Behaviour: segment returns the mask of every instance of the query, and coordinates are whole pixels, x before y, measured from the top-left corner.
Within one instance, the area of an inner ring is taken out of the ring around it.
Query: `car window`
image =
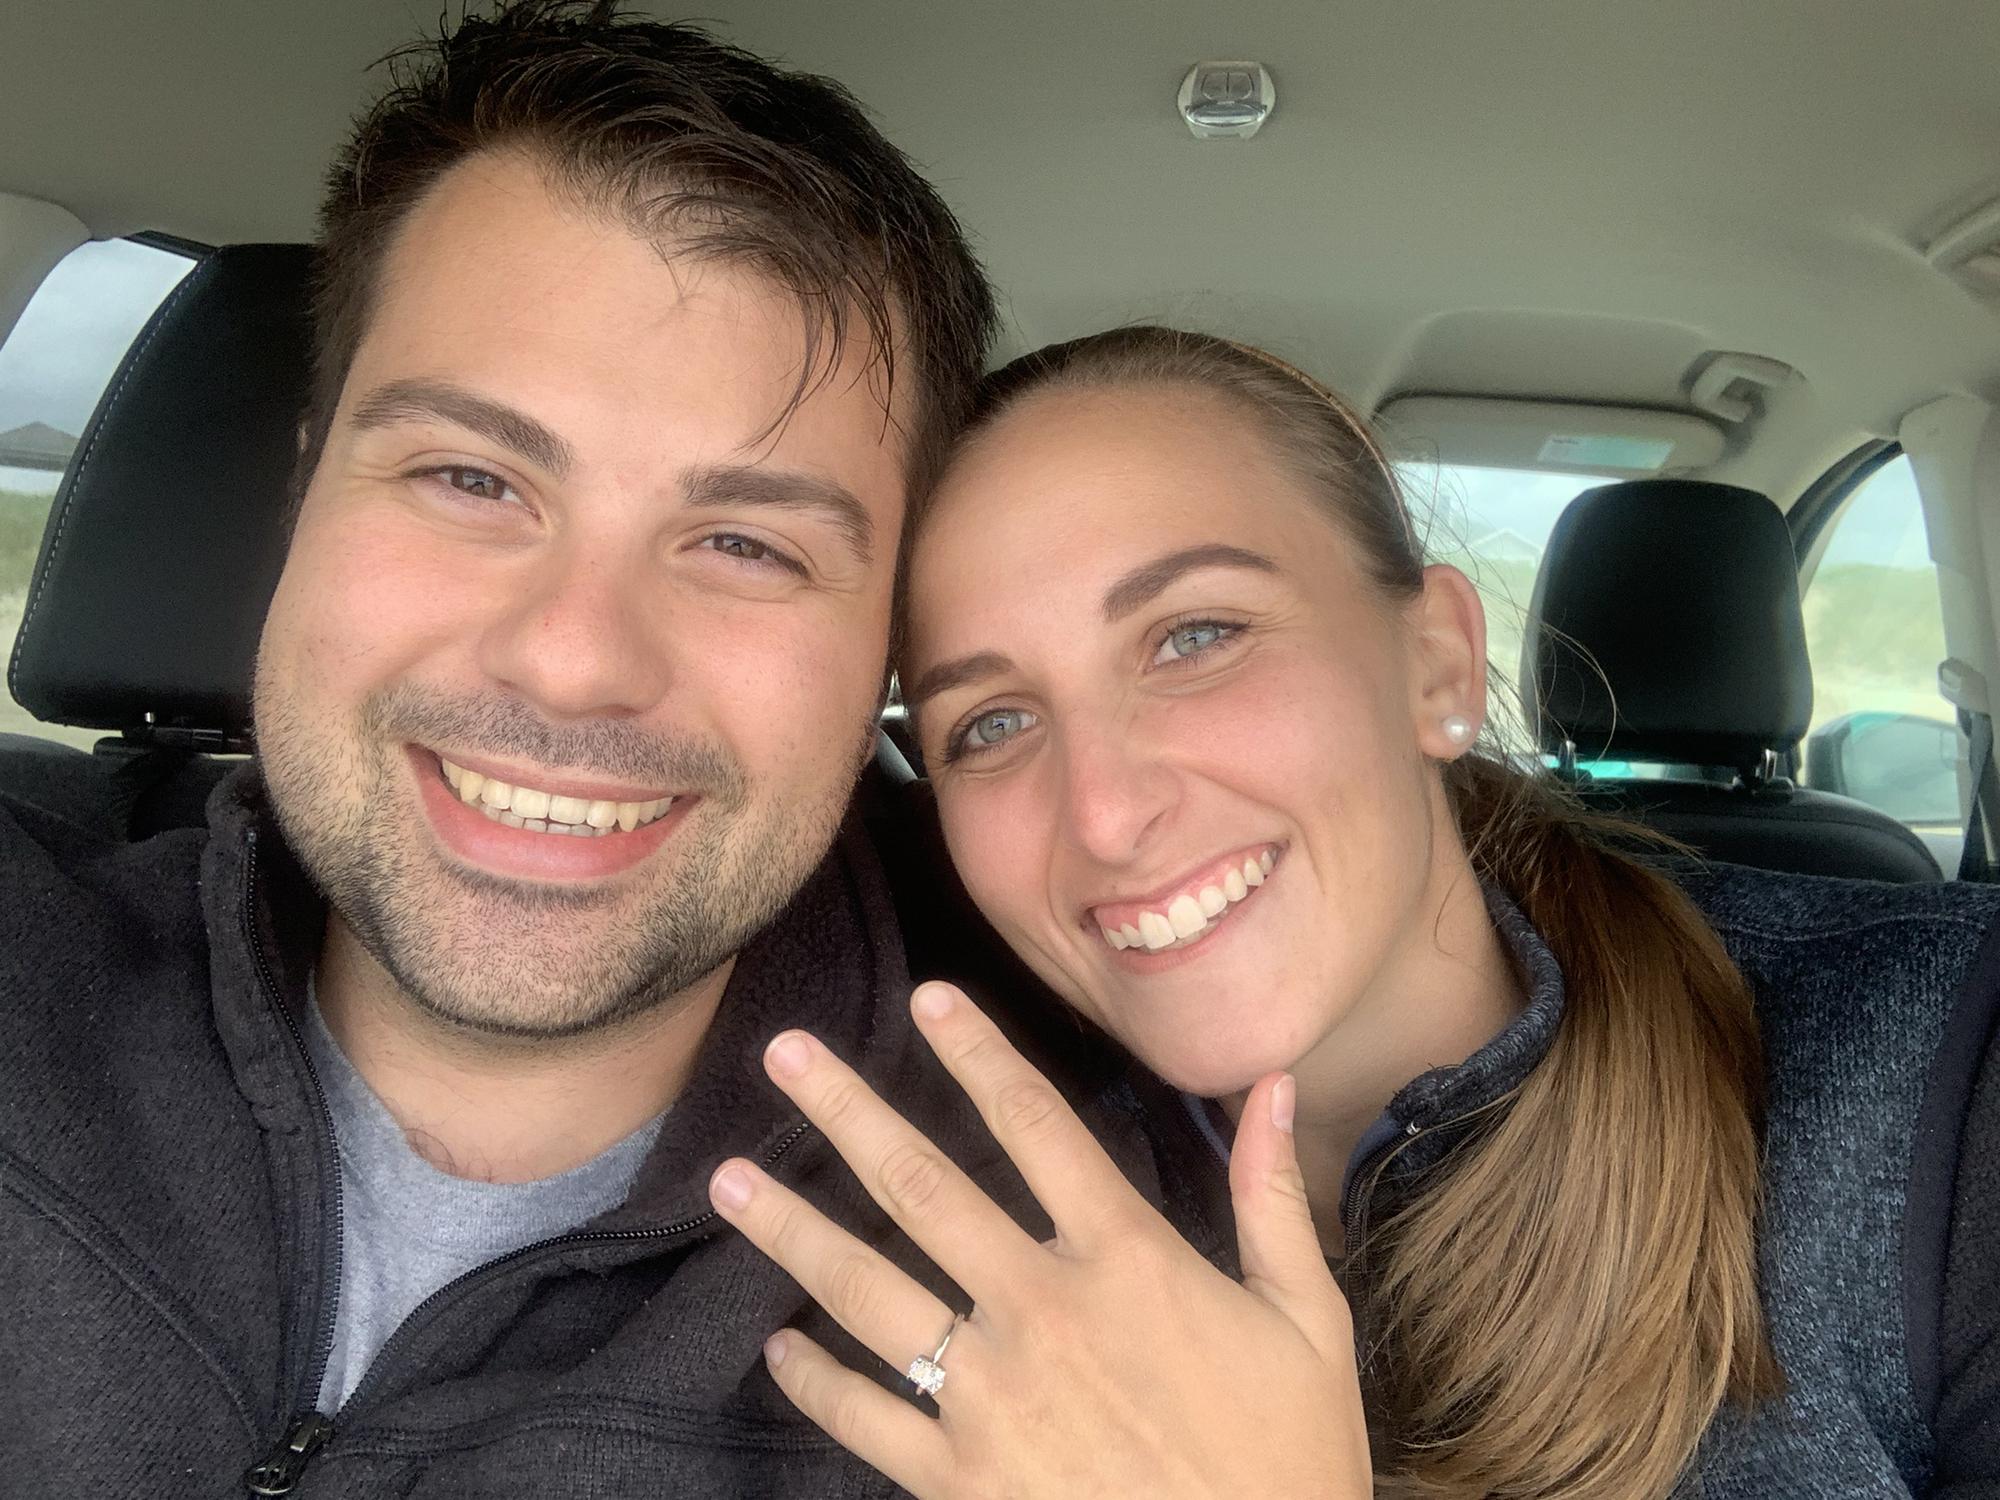
[[[1489,663],[1511,684],[1518,672],[1526,611],[1543,554],[1557,518],[1579,492],[1610,481],[1602,476],[1442,464],[1407,464],[1400,470],[1420,539],[1430,560],[1459,566],[1471,578],[1487,611]]]
[[[51,502],[90,414],[128,347],[165,296],[195,263],[188,256],[128,239],[80,245],[47,275],[0,348],[0,661],[10,659]],[[0,693],[0,732],[33,733],[86,746],[101,737],[100,732],[40,724],[7,693]]]
[[[1542,557],[1556,521],[1572,499],[1583,491],[1611,481],[1607,476],[1461,465],[1412,463],[1399,467],[1420,540],[1430,561],[1453,564],[1468,574],[1481,598],[1487,619],[1489,676],[1496,701],[1515,702],[1526,616]]]
[[[1946,655],[1938,575],[1929,555],[1921,506],[1910,461],[1900,455],[1867,478],[1843,504],[1802,598],[1814,690],[1814,714],[1804,753],[1803,777],[1809,785],[1859,799],[1911,826],[1928,842],[1947,872],[1955,868],[1962,844],[1959,765],[1964,751],[1953,708],[1938,689],[1938,667]]]

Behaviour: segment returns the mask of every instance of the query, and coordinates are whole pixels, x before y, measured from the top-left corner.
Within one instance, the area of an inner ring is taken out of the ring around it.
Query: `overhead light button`
[[[1196,138],[1248,138],[1257,132],[1275,108],[1275,87],[1269,71],[1260,63],[1240,61],[1211,61],[1194,64],[1182,83],[1178,102],[1183,117]]]

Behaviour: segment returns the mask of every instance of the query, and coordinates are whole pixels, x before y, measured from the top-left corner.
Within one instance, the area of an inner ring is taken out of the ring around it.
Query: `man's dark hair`
[[[794,403],[832,373],[851,333],[865,331],[887,416],[895,380],[910,379],[911,428],[904,435],[911,512],[922,502],[971,400],[995,319],[992,293],[951,211],[900,151],[880,136],[848,91],[828,79],[782,69],[692,28],[619,16],[618,0],[504,0],[389,58],[393,88],[363,117],[330,171],[322,211],[314,303],[315,373],[301,456],[300,490],[319,459],[339,397],[376,302],[378,275],[399,224],[445,172],[481,151],[524,150],[541,164],[553,189],[686,256],[753,266],[795,296],[805,321],[805,353]]]

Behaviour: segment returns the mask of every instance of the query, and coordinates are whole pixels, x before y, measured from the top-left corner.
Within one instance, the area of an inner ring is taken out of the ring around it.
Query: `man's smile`
[[[490,874],[525,880],[568,883],[601,880],[636,866],[666,842],[701,798],[691,793],[638,795],[655,789],[626,787],[537,772],[512,782],[413,744],[406,748],[429,823],[447,852],[461,862]]]
[[[439,760],[444,778],[466,805],[482,810],[488,817],[509,827],[541,833],[601,836],[618,832],[629,833],[662,817],[677,800],[671,795],[636,800],[568,794],[545,787],[517,784],[467,768],[441,756]]]

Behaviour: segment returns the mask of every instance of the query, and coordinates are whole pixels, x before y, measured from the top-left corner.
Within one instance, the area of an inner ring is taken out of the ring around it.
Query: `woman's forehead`
[[[1029,628],[1094,629],[1103,617],[1102,599],[1115,581],[1171,553],[1207,547],[1232,547],[1278,559],[1287,571],[1312,564],[1333,537],[1295,475],[1276,459],[1255,421],[1233,402],[1209,399],[1201,390],[1123,389],[1048,393],[1030,399],[983,432],[953,471],[921,533],[912,562],[909,653],[913,668]]]
[[[1026,398],[976,435],[950,471],[924,528],[917,560],[966,548],[992,555],[993,549],[1039,551],[1061,535],[1105,545],[1126,534],[1207,519],[1217,524],[1255,523],[1245,512],[1298,487],[1252,416],[1238,403],[1201,389],[1162,385],[1043,391]]]

